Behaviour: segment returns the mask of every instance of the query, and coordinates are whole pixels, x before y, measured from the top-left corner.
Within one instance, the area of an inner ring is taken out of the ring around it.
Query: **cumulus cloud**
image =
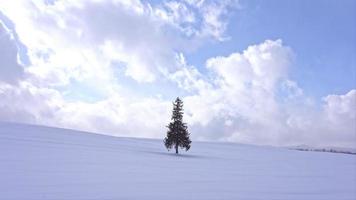
[[[204,80],[192,69],[178,72],[175,76],[179,86],[186,89],[198,88],[196,93],[185,97],[187,119],[192,128],[198,132],[202,132],[198,137],[203,140],[210,140],[210,139],[248,143],[278,145],[292,145],[307,144],[316,146],[335,145],[351,147],[355,146],[355,108],[354,89],[345,95],[330,95],[324,98],[324,103],[321,111],[311,97],[305,96],[302,88],[294,81],[290,80],[288,71],[294,59],[294,55],[290,47],[284,46],[281,40],[272,41],[268,40],[260,44],[250,46],[241,53],[237,52],[225,57],[221,56],[208,59],[205,66],[215,75],[213,80]],[[195,87],[199,82],[203,82],[200,87]]]
[[[279,83],[284,79],[288,79],[287,71],[293,56],[289,47],[282,46],[282,40],[272,41],[268,40],[258,45],[253,45],[249,47],[242,53],[234,53],[226,57],[217,57],[207,60],[207,68],[215,74],[215,79],[212,80],[213,88],[206,91],[202,91],[197,95],[186,98],[187,108],[195,109],[192,116],[188,119],[194,124],[198,124],[203,130],[210,121],[218,120],[224,123],[217,123],[215,128],[209,127],[205,130],[224,131],[221,135],[221,140],[240,140],[240,142],[257,142],[258,140],[272,143],[276,143],[275,138],[279,138],[280,131],[282,124],[278,123],[283,116],[280,110],[279,104],[276,99],[276,95],[278,91]],[[199,102],[202,112],[208,112],[200,115],[196,113],[197,106],[195,102]],[[219,130],[218,126],[224,126],[224,124],[230,127],[225,130]]]
[[[331,145],[335,140],[339,140],[344,143],[353,143],[355,146],[356,136],[356,90],[350,90],[347,94],[343,95],[329,95],[324,98],[325,103],[324,108],[324,116],[326,117],[325,122],[326,126],[327,126],[330,137],[329,145]]]

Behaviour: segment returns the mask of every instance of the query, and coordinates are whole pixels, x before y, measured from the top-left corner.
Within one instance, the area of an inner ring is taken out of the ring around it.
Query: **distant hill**
[[[300,146],[295,146],[289,147],[287,148],[291,149],[303,151],[312,151],[323,152],[338,153],[351,154],[356,155],[356,149],[350,148],[332,147],[318,147],[318,148],[305,145],[298,145]]]

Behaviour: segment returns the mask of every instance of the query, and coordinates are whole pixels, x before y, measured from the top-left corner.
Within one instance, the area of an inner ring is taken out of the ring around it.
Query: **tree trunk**
[[[175,146],[176,154],[178,154],[178,145]]]

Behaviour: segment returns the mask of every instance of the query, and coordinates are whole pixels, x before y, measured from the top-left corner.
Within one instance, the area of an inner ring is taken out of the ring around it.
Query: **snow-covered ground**
[[[356,155],[317,152],[297,151],[280,148],[224,143],[206,143],[193,141],[191,151],[176,155],[172,152],[165,151],[162,140],[120,138],[62,129],[6,123],[0,123],[0,200],[50,199],[61,200],[70,199],[83,200],[160,199],[220,199],[246,200],[299,199],[303,200],[314,199],[333,200],[356,199]]]

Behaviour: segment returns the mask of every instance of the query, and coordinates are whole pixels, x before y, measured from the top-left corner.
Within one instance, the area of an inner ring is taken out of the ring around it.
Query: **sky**
[[[346,0],[285,1],[281,0],[184,0],[180,1],[108,0],[40,0],[36,1],[20,0],[0,0],[0,120],[75,129],[117,136],[156,138],[164,139],[170,119],[173,100],[178,96],[184,100],[184,120],[188,125],[193,141],[216,141],[279,146],[300,145],[350,147],[356,147],[356,1]]]

